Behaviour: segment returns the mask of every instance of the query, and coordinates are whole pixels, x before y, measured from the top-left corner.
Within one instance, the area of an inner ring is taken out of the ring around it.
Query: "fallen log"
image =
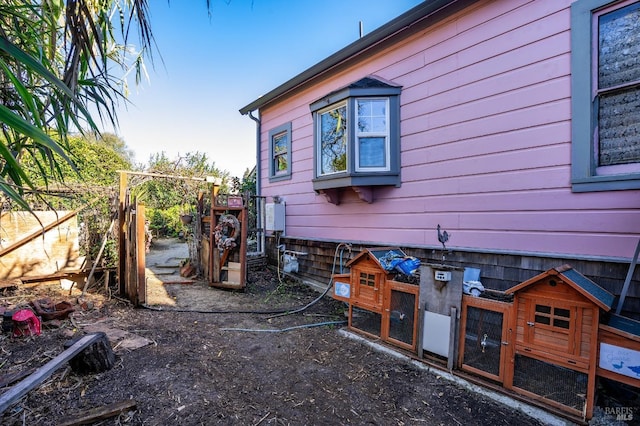
[[[58,369],[88,346],[101,338],[101,334],[91,334],[83,337],[70,347],[42,367],[38,369],[32,374],[11,388],[0,396],[0,415],[17,400],[26,394],[32,389],[39,385],[43,382]]]
[[[87,410],[72,416],[67,417],[62,419],[58,426],[72,426],[89,424],[101,420],[107,419],[128,410],[130,410],[136,407],[136,402],[133,400],[127,400],[107,405],[102,407],[98,407]]]

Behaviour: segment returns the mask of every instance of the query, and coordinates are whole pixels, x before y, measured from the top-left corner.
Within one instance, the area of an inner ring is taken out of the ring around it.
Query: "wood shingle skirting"
[[[630,263],[615,259],[584,259],[561,256],[556,257],[551,254],[514,254],[471,251],[455,249],[445,254],[446,262],[453,266],[481,268],[480,280],[486,289],[504,291],[529,279],[549,269],[567,264],[615,296],[619,298]],[[285,244],[287,249],[308,253],[298,258],[299,270],[296,276],[304,281],[311,281],[325,286],[329,284],[334,262],[334,256],[338,242],[310,240],[280,236],[280,244]],[[622,314],[640,320],[640,268],[636,268],[622,310]],[[399,246],[407,255],[417,257],[424,263],[442,262],[442,251],[436,248],[428,247],[423,248]],[[364,248],[389,246],[386,244],[352,243],[351,254],[346,249],[342,251],[342,266],[359,254]],[[270,265],[277,265],[278,257],[274,238],[267,238],[267,255]],[[334,273],[340,273],[340,253],[339,251]]]

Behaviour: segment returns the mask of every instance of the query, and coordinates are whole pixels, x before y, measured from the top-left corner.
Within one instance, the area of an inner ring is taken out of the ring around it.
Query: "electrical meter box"
[[[435,276],[435,280],[438,281],[450,281],[451,279],[451,272],[449,271],[443,271],[437,270],[434,272]]]
[[[284,232],[285,228],[285,206],[284,202],[279,203],[266,203],[265,214],[266,217],[265,224],[266,231],[277,232]]]

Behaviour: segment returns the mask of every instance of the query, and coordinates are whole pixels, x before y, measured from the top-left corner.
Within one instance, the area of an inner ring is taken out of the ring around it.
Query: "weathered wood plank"
[[[31,375],[13,387],[8,391],[0,395],[0,414],[2,413],[17,400],[26,394],[32,389],[39,385],[64,364],[88,346],[99,339],[102,336],[99,334],[91,334],[81,338],[72,346],[50,361]]]
[[[134,400],[126,400],[104,406],[90,409],[76,415],[67,417],[60,422],[57,426],[72,426],[88,424],[95,422],[95,421],[107,419],[128,410],[135,408],[137,404]]]
[[[36,368],[31,368],[26,370],[17,372],[10,374],[4,375],[0,377],[0,388],[3,388],[12,384],[35,372]]]

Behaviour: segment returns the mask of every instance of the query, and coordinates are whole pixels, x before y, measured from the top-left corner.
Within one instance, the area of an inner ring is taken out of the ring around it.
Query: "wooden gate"
[[[120,293],[131,301],[134,307],[146,303],[145,256],[145,211],[144,204],[138,203],[136,199],[131,200],[127,190],[125,194],[120,197],[119,226],[119,261],[118,274]]]

